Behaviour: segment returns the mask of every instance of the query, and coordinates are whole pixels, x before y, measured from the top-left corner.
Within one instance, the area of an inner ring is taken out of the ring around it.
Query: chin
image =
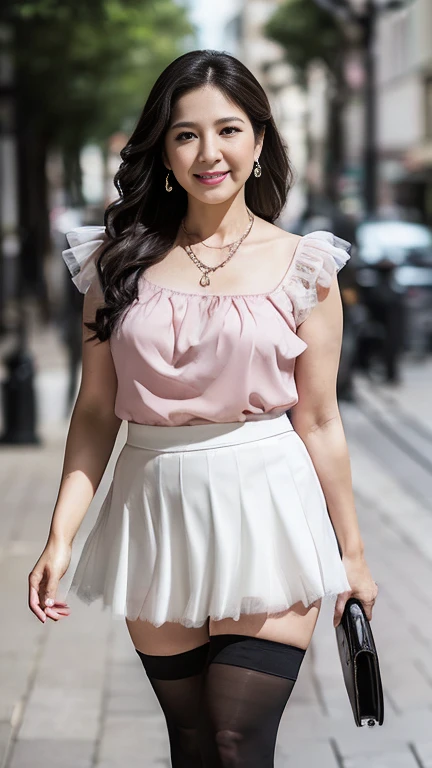
[[[196,189],[188,193],[196,199],[209,204],[219,204],[224,203],[235,198],[237,194],[241,191],[242,187],[243,186],[237,187],[237,185],[224,190],[209,187],[199,194]]]

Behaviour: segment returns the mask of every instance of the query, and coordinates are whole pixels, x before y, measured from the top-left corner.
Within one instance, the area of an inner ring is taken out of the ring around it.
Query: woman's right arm
[[[121,422],[114,412],[117,383],[109,342],[86,341],[93,333],[86,328],[84,322],[94,319],[95,309],[100,303],[100,290],[92,285],[84,296],[82,378],[78,396],[72,414],[66,442],[62,474],[46,545],[42,554],[29,576],[29,607],[41,621],[45,622],[47,617],[56,620],[68,615],[70,611],[66,603],[56,602],[56,594],[59,581],[69,566],[73,541],[99,485],[112,452]]]

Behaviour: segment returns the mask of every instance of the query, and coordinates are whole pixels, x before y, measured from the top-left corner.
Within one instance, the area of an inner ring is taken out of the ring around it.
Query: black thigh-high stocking
[[[171,762],[173,768],[205,768],[201,756],[199,722],[202,710],[201,706],[205,668],[209,647],[209,641],[205,644],[189,651],[169,656],[160,656],[148,655],[136,650],[142,662],[149,680],[162,708],[166,720],[170,744]]]
[[[207,724],[207,744],[212,743],[211,758],[204,765],[211,768],[273,768],[277,733],[281,717],[294,686],[306,650],[288,644],[240,635],[217,635],[210,638],[210,648],[204,694],[203,708]]]
[[[165,716],[169,736],[172,768],[273,768],[276,740],[280,719],[293,688],[305,653],[303,649],[290,645],[253,637],[229,634],[212,636],[209,642],[190,651],[169,656],[153,656],[137,651]]]

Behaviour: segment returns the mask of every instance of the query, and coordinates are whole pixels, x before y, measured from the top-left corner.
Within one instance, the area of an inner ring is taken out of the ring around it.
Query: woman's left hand
[[[372,621],[372,610],[378,594],[378,586],[373,579],[367,564],[363,556],[359,556],[353,557],[343,556],[342,560],[352,592],[344,592],[339,595],[336,602],[334,616],[334,627],[337,627],[340,622],[347,600],[351,597],[357,598],[363,605],[367,619]]]

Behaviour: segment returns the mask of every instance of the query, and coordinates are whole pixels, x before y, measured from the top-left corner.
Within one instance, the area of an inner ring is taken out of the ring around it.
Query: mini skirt
[[[167,622],[178,622],[189,628],[202,626],[209,619],[240,618],[241,614],[280,614],[299,601],[306,607],[322,597],[334,597],[350,588],[319,480],[306,447],[293,428],[285,413],[276,417],[250,421],[179,426],[152,426],[129,422],[127,440],[117,460],[111,484],[79,559],[69,588],[88,604],[102,597],[103,606],[111,609],[114,618],[143,619],[157,627]]]

